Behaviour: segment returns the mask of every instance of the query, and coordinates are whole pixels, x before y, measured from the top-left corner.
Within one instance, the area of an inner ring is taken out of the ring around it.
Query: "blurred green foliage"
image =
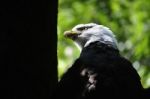
[[[136,68],[141,77],[142,85],[143,83],[144,87],[150,87],[150,0],[59,0],[59,4],[58,23],[58,59],[59,64],[58,68],[59,74],[59,78],[66,71],[68,67],[72,65],[74,60],[78,57],[80,52],[79,52],[78,48],[74,45],[72,41],[67,39],[63,37],[63,32],[70,29],[74,26],[81,23],[90,23],[92,22],[104,25],[108,27],[113,31],[116,36],[118,40],[118,45],[122,55],[124,56],[132,62],[134,67]]]

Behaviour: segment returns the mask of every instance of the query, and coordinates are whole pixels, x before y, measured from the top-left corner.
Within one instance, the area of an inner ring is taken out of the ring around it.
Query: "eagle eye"
[[[80,31],[86,30],[90,28],[92,28],[92,26],[83,26],[85,27],[80,27],[76,29]]]

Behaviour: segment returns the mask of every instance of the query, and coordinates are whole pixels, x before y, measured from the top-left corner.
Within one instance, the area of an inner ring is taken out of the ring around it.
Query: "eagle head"
[[[79,24],[73,27],[71,30],[67,31],[64,32],[64,36],[75,41],[76,44],[82,49],[82,48],[87,46],[91,43],[97,41],[99,41],[103,43],[111,45],[113,48],[118,49],[117,46],[117,41],[113,33],[109,28],[102,25],[100,25],[93,23],[90,23],[86,24]]]

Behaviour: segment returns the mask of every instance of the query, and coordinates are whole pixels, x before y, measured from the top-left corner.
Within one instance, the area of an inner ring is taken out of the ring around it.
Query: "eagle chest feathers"
[[[64,33],[65,37],[66,37],[72,40],[78,45],[81,50],[81,53],[79,57],[67,71],[62,77],[57,86],[57,87],[52,96],[52,99],[61,99],[59,98],[68,99],[106,99],[110,98],[119,99],[125,99],[129,98],[138,99],[142,99],[143,92],[143,88],[140,81],[140,78],[137,72],[133,67],[130,61],[129,61],[120,55],[119,52],[117,45],[117,41],[114,36],[112,31],[108,28],[104,26],[93,23],[88,23],[90,24],[80,24],[76,26],[71,30],[67,31]]]
[[[113,83],[113,78],[115,75],[115,69],[117,65],[114,60],[116,60],[119,56],[119,51],[115,49],[110,46],[103,43],[97,41],[92,43],[88,46],[84,48],[83,49],[82,51],[79,59],[82,64],[81,71],[81,75],[87,79],[84,90],[82,94],[85,98],[93,93],[97,94],[96,93],[100,86],[102,90],[102,85],[105,88],[112,86],[111,83]],[[93,94],[92,97],[93,99]],[[104,92],[104,89],[103,90]],[[100,90],[99,91],[100,93]]]

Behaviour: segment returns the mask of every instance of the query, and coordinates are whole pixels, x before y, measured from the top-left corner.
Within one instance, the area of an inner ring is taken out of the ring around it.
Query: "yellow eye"
[[[89,28],[85,27],[84,30],[87,30]]]
[[[81,31],[89,29],[86,27],[81,27],[77,29],[77,30]]]
[[[86,26],[84,27],[80,27],[76,29],[80,31],[86,30],[90,28],[92,28],[92,26]]]

